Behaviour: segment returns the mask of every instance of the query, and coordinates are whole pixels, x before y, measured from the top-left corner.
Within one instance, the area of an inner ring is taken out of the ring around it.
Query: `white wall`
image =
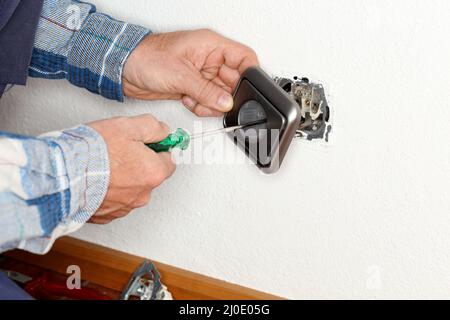
[[[126,218],[106,226],[89,225],[77,233],[77,237],[236,283],[291,298],[450,298],[450,149],[449,145],[450,89],[450,1],[258,1],[100,0],[95,2],[99,10],[128,21],[143,24],[158,32],[188,28],[209,27],[251,46],[257,51],[264,68],[273,75],[304,75],[326,83],[330,104],[335,110],[333,143],[326,147],[294,142],[281,171],[273,176],[263,176],[251,165],[181,165],[172,179],[154,193],[151,204]],[[175,127],[193,128],[194,117],[175,102],[158,103],[127,101],[124,105],[108,101],[65,83],[31,79],[27,88],[14,87],[1,101],[1,129],[33,134],[110,116],[150,112]],[[204,119],[203,126],[209,128],[218,127],[220,120]]]

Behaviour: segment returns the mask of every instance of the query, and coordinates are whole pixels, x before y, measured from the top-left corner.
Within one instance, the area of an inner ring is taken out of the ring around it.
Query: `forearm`
[[[142,27],[115,20],[101,13],[96,13],[95,6],[89,4],[71,0],[63,0],[55,1],[45,0],[36,35],[32,59],[29,69],[29,76],[53,79],[66,79],[76,86],[83,87],[92,92],[100,94],[107,98],[123,101],[122,80],[122,72],[124,63],[131,52],[150,31]]]
[[[101,136],[89,127],[80,126],[66,131],[50,133],[39,137],[27,137],[0,132],[0,210],[2,214],[0,218],[0,252],[15,248],[20,248],[37,253],[46,253],[56,238],[76,230],[84,224],[95,212],[101,204],[108,188],[109,178],[109,166],[107,148]]]

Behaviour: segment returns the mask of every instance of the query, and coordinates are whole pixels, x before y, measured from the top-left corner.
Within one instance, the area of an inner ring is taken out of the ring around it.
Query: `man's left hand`
[[[219,116],[233,108],[233,100],[231,94],[243,72],[249,67],[259,65],[258,60],[254,51],[248,47],[224,37],[210,30],[203,29],[199,30],[156,34],[148,35],[133,51],[125,64],[123,74],[123,89],[125,95],[134,98],[149,100],[182,100],[183,105],[199,116]]]

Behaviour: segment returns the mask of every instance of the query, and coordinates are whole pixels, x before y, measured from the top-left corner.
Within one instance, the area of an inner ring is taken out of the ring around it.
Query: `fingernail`
[[[197,101],[196,101],[190,97],[188,96],[184,96],[186,97],[183,97],[182,101],[185,106],[189,108],[193,108],[197,105]]]
[[[219,108],[223,111],[228,111],[232,109],[233,105],[233,98],[228,94],[224,94],[219,98],[218,103]]]

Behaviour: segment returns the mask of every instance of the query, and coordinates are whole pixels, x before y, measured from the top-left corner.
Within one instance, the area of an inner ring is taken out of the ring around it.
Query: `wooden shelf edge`
[[[124,288],[133,272],[142,262],[144,258],[119,251],[71,237],[62,237],[56,241],[51,251],[45,255],[36,255],[20,250],[11,251],[3,254],[9,257],[60,273],[65,274],[69,265],[78,265],[81,269],[81,275],[83,279],[93,282],[110,289],[120,291]],[[205,299],[212,300],[277,300],[283,298],[238,285],[230,283],[210,277],[151,260],[159,270],[163,282],[176,300],[201,300]]]

